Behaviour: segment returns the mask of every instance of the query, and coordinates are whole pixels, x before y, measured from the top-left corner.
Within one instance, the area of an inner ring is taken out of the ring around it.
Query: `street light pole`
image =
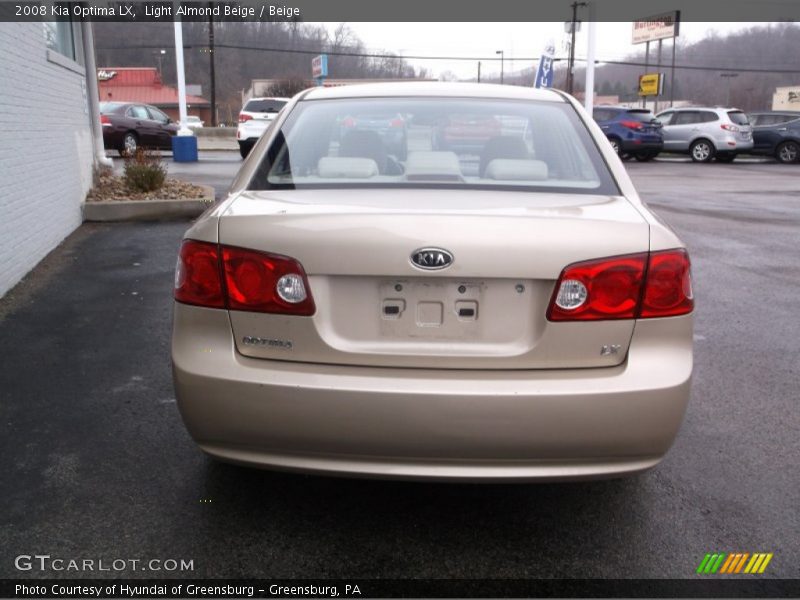
[[[495,53],[501,56],[501,73],[500,84],[502,85],[504,82],[504,50],[499,50]]]
[[[728,80],[727,90],[726,103],[726,107],[730,107],[731,84],[732,78],[738,77],[738,73],[727,72],[729,73],[721,73],[720,76]]]
[[[586,2],[580,2],[576,1],[571,4],[572,11],[571,32],[571,40],[570,44],[568,65],[567,82],[567,91],[569,94],[573,94],[574,84],[574,71],[575,49],[577,14],[577,9],[580,7],[586,6]]]

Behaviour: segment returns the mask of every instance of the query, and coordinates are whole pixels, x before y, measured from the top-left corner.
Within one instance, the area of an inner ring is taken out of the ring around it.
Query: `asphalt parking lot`
[[[767,577],[800,577],[800,419],[798,413],[800,334],[797,301],[800,296],[800,167],[764,162],[698,165],[679,160],[626,164],[644,199],[681,235],[691,251],[696,287],[696,367],[690,408],[675,445],[659,467],[638,478],[602,482],[535,485],[464,485],[350,480],[266,472],[218,464],[204,457],[191,442],[180,421],[172,390],[169,362],[172,278],[178,242],[188,223],[85,224],[0,303],[0,481],[4,507],[0,519],[0,577],[55,575],[15,570],[13,556],[40,553],[69,558],[193,558],[195,577],[351,577],[518,578],[601,577],[690,578],[706,551],[774,552]],[[240,161],[237,153],[206,153],[199,164],[171,165],[171,171],[224,191]]]

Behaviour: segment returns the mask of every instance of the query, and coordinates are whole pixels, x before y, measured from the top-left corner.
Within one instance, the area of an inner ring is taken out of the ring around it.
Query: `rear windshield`
[[[121,103],[111,102],[101,102],[99,106],[100,110],[100,114],[108,115],[116,112],[122,105]]]
[[[282,189],[364,187],[487,188],[615,195],[619,192],[591,136],[571,105],[565,103],[451,98],[371,98],[303,101],[294,108],[266,151],[249,185],[250,189]]]
[[[749,125],[747,116],[744,112],[738,111],[728,111],[728,115],[732,122],[738,125]]]
[[[648,123],[652,121],[655,118],[651,110],[640,109],[642,110],[626,110],[625,117],[639,122]]]
[[[265,99],[261,99],[259,100],[252,100],[248,101],[243,110],[249,112],[274,113],[279,112],[288,101]]]

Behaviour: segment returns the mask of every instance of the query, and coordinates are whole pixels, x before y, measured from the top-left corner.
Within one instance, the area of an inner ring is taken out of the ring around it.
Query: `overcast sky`
[[[370,50],[386,50],[407,56],[414,55],[478,56],[493,57],[498,49],[505,52],[505,73],[533,66],[531,62],[517,59],[521,57],[539,57],[548,39],[555,41],[556,56],[566,56],[568,35],[564,32],[564,22],[550,23],[354,23],[347,24],[362,40]],[[596,25],[598,59],[620,59],[637,50],[631,43],[632,23],[600,23]],[[681,23],[680,37],[682,41],[696,41],[705,37],[709,30],[714,30],[723,35],[758,23],[688,23]],[[475,61],[409,60],[415,66],[429,68],[435,76],[450,70],[460,78],[476,77],[477,65]],[[586,54],[586,25],[584,24],[576,42],[576,55],[583,58]],[[482,63],[482,74],[500,73],[500,62]],[[324,23],[331,30],[335,29],[337,23]],[[672,41],[665,41],[665,53]]]

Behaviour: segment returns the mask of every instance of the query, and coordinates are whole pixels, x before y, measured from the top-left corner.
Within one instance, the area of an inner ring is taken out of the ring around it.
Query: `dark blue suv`
[[[594,107],[593,117],[608,138],[618,155],[624,159],[632,156],[641,161],[650,161],[663,149],[663,140],[660,122],[656,119],[651,111],[646,109],[605,106]]]

